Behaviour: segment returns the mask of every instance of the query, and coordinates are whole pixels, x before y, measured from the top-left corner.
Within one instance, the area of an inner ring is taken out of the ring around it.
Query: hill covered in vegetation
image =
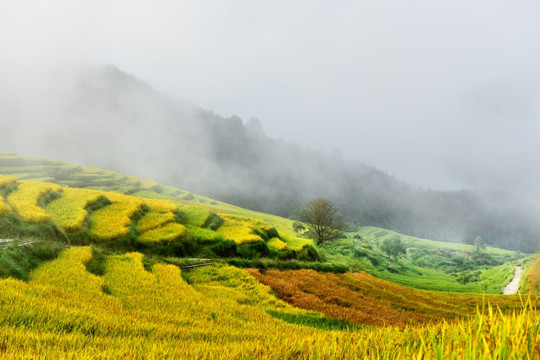
[[[517,263],[527,266],[527,285],[534,294],[539,272],[537,260],[511,251],[488,247],[479,250],[469,245],[445,243],[406,236],[382,228],[361,227],[328,245],[316,247],[291,220],[248,210],[153,181],[106,170],[2,153],[0,159],[0,308],[0,355],[9,358],[161,358],[239,359],[244,358],[343,358],[480,358],[490,356],[529,358],[540,356],[537,301],[517,296],[490,295],[508,281],[509,272]],[[383,249],[387,239],[400,239],[406,251],[399,255],[390,255]],[[191,264],[210,260],[214,263],[190,270]],[[458,280],[473,271],[479,279]],[[446,292],[413,289],[429,289],[429,282]],[[243,270],[228,264],[257,267]],[[377,278],[361,270],[367,270],[385,279]]]
[[[511,280],[516,265],[526,262],[525,255],[492,247],[478,249],[470,245],[445,243],[410,237],[380,228],[361,227],[324,246],[316,246],[301,227],[297,228],[292,220],[241,208],[146,179],[125,175],[112,171],[67,164],[52,160],[24,157],[3,153],[0,157],[0,221],[0,238],[27,240],[45,240],[70,245],[92,245],[97,253],[105,255],[124,251],[142,251],[149,256],[181,267],[209,259],[242,267],[289,269],[312,269],[343,273],[349,271],[366,271],[378,277],[419,289],[475,293],[501,293],[501,289]],[[13,249],[10,256],[5,255],[0,262],[4,274],[26,279],[28,271],[44,259],[52,259],[59,249],[58,245],[53,252],[35,256],[31,255],[22,268],[15,264],[25,254]],[[389,255],[384,247],[388,240],[398,240],[404,251],[396,256]]]
[[[263,256],[276,259],[317,260],[318,256],[309,239],[281,235],[276,228],[265,221],[220,211],[219,215],[208,209],[220,205],[214,201],[197,198],[192,194],[173,188],[163,188],[155,182],[92,168],[78,167],[41,159],[24,159],[25,166],[2,167],[3,171],[22,177],[36,177],[40,180],[20,180],[11,175],[0,175],[0,237],[7,239],[55,240],[71,245],[82,245],[95,244],[105,249],[117,251],[143,250],[147,253],[160,256],[181,257],[229,257],[250,258]],[[125,192],[146,194],[146,198],[122,193],[102,190],[102,188],[121,190]],[[3,154],[3,160],[21,160],[16,156]],[[191,205],[184,198],[196,201],[200,205]],[[66,187],[70,184],[83,186],[87,188]],[[45,172],[54,176],[43,176]]]
[[[329,198],[338,206],[351,223],[387,228],[405,234],[445,241],[466,242],[481,236],[486,243],[510,249],[531,252],[537,248],[540,226],[526,205],[514,198],[499,192],[481,193],[470,191],[428,191],[409,185],[372,167],[337,156],[310,150],[266,136],[257,120],[253,119],[246,123],[237,117],[225,118],[188,103],[171,99],[153,90],[150,86],[110,66],[104,66],[64,71],[42,89],[48,100],[46,104],[31,100],[40,98],[39,94],[31,98],[23,98],[5,105],[2,116],[18,126],[6,127],[0,134],[0,143],[7,149],[23,154],[36,154],[75,163],[101,167],[156,180],[246,208],[287,217],[295,217],[305,202],[317,197]]]

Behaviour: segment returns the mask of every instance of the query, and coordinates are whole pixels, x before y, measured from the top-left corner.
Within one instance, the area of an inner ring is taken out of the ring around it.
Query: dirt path
[[[503,294],[506,295],[510,295],[517,294],[521,277],[522,276],[523,270],[521,266],[516,266],[514,278],[512,280],[503,290]]]
[[[8,239],[0,239],[0,249],[4,249],[14,244],[17,246],[25,246],[30,244],[34,242],[33,240],[19,241],[20,240]]]

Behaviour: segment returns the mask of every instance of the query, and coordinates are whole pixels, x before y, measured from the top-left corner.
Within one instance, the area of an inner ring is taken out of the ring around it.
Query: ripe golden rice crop
[[[22,219],[24,221],[34,223],[44,222],[48,221],[51,217],[46,211],[37,205],[39,199],[46,194],[53,191],[60,191],[61,189],[60,185],[55,184],[31,181],[21,181],[16,191],[8,195],[7,199],[9,203]]]
[[[149,199],[145,198],[144,201],[147,206],[153,211],[162,213],[171,212],[176,212],[178,209],[178,205],[177,205],[173,203],[169,200],[161,199]]]
[[[0,189],[4,188],[7,184],[14,183],[18,180],[14,177],[12,176],[1,175],[0,173]],[[0,217],[9,214],[11,211],[11,207],[4,202],[4,198],[0,195]]]
[[[45,208],[46,212],[50,214],[53,220],[59,224],[65,230],[69,232],[80,230],[84,223],[89,213],[84,209],[91,204],[103,198],[105,196],[102,192],[93,190],[69,188],[64,188],[62,196],[48,204]]]
[[[91,218],[92,222],[90,229],[90,234],[93,239],[99,241],[114,239],[127,235],[129,232],[128,225],[132,222],[131,218],[141,209],[144,204],[143,200],[139,198],[122,194],[110,192],[104,192],[105,196],[113,203],[98,210],[93,213]]]
[[[178,206],[174,204],[169,200],[155,199],[145,199],[145,204],[149,207],[150,211],[143,216],[137,223],[136,230],[141,233],[160,227],[175,220],[175,216],[174,212],[178,211]]]
[[[143,242],[154,243],[167,243],[178,239],[185,235],[186,231],[186,227],[180,224],[171,222],[164,225],[164,226],[147,231],[143,233],[139,236],[139,240]]]
[[[0,174],[0,189],[4,188],[8,184],[16,182],[17,180],[15,177],[11,176],[4,175]]]
[[[191,270],[186,276],[189,280],[189,283],[194,285],[196,289],[208,296],[219,298],[228,298],[242,304],[249,304],[266,310],[275,310],[286,311],[290,313],[313,313],[303,309],[295,307],[279,299],[274,295],[271,287],[260,282],[253,276],[248,271],[231,266],[225,265],[218,265],[214,266],[202,267]]]
[[[0,217],[4,216],[10,213],[11,211],[11,207],[4,202],[3,197],[0,196]]]
[[[238,244],[252,243],[262,241],[262,237],[253,233],[256,229],[265,232],[272,230],[272,226],[262,221],[261,220],[234,215],[224,214],[219,215],[225,220],[222,226],[216,231],[222,235],[229,239],[234,241]]]
[[[179,204],[179,208],[185,213],[186,217],[186,224],[191,226],[200,227],[204,226],[210,217],[211,216],[211,212],[205,208],[183,204]]]
[[[530,265],[526,272],[525,276],[527,280],[527,284],[525,285],[525,289],[527,293],[532,294],[536,294],[534,293],[540,292],[540,256],[538,256],[536,260]]]
[[[269,246],[279,251],[286,250],[288,249],[288,245],[278,238],[274,237],[276,238],[271,238],[268,242],[268,246]]]
[[[150,230],[160,227],[175,220],[174,214],[170,212],[160,213],[162,212],[156,212],[151,210],[142,217],[137,223],[136,229],[139,233],[143,233]]]
[[[419,326],[367,328],[350,331],[329,331],[288,323],[273,317],[264,310],[273,306],[268,299],[272,294],[238,274],[239,269],[218,269],[215,274],[201,275],[194,287],[184,281],[178,268],[171,265],[154,265],[151,272],[144,270],[142,254],[133,253],[105,258],[105,272],[98,283],[86,270],[84,264],[88,260],[89,250],[68,250],[45,270],[37,269],[30,283],[9,279],[0,280],[0,351],[5,358],[93,359],[97,358],[196,359],[402,359],[531,359],[540,357],[540,313],[529,305],[510,314],[505,314],[490,306],[480,308],[468,319]],[[62,276],[78,278],[80,285],[66,281]],[[46,276],[55,266],[59,273],[51,278]],[[107,293],[97,291],[103,283]]]
[[[53,285],[69,291],[74,291],[88,293],[102,293],[104,283],[103,279],[86,271],[85,265],[92,259],[92,249],[89,247],[75,247],[64,250],[56,260],[46,263],[31,273],[30,281],[44,285]]]

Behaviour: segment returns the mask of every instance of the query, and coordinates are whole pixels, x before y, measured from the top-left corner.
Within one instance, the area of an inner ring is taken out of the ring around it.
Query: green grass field
[[[487,247],[479,252],[473,245],[442,242],[408,236],[384,229],[372,227],[361,227],[358,231],[346,234],[346,238],[336,240],[332,246],[323,246],[323,253],[330,261],[344,264],[354,271],[364,270],[378,277],[403,285],[419,289],[472,293],[486,293],[495,294],[502,293],[502,288],[513,279],[515,267],[527,262],[527,255],[517,253],[512,251],[491,247]],[[406,249],[406,253],[394,258],[385,253],[383,249],[383,243],[388,239],[399,239]]]

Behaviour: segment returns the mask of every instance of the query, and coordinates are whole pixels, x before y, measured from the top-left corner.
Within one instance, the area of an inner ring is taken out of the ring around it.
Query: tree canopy
[[[327,199],[320,198],[308,202],[305,206],[300,218],[309,226],[309,234],[316,240],[317,246],[327,241],[333,240],[341,236],[345,228],[345,223],[342,216],[337,208]]]

